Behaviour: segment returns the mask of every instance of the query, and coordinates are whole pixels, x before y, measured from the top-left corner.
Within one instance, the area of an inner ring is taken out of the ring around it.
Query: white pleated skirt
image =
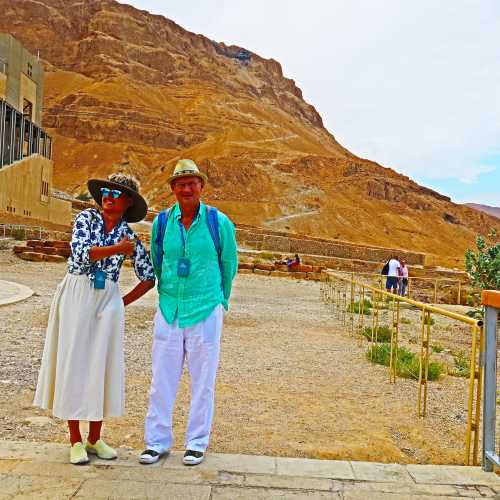
[[[50,311],[41,366],[34,401],[35,406],[51,410],[54,416],[64,420],[77,420],[98,421],[106,417],[114,417],[123,415],[125,397],[123,340],[124,334],[124,307],[118,284],[106,279],[105,290],[94,289],[87,275],[74,275],[68,273],[56,289]]]

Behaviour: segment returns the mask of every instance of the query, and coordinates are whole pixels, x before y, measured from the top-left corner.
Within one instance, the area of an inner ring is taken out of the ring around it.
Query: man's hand
[[[135,240],[124,237],[120,242],[115,245],[117,252],[118,253],[130,256],[134,253],[135,249]]]

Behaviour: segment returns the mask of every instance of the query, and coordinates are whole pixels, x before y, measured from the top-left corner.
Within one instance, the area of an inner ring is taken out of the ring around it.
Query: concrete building
[[[71,223],[71,203],[53,198],[52,194],[53,165],[51,160],[52,152],[52,140],[42,128],[43,84],[43,68],[37,57],[29,53],[12,35],[0,33],[0,223],[13,223],[29,225],[67,226]]]

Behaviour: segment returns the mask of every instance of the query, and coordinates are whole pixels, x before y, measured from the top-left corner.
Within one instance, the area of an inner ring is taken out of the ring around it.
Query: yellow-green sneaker
[[[86,444],[86,449],[88,453],[97,455],[99,459],[100,458],[106,460],[112,460],[117,458],[117,453],[114,449],[109,446],[100,438],[96,443],[92,445],[88,440]]]
[[[78,442],[71,446],[70,453],[70,462],[75,465],[82,465],[88,463],[89,459],[86,450],[81,442]]]

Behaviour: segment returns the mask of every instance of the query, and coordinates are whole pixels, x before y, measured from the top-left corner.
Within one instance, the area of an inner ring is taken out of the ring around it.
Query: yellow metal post
[[[430,332],[430,312],[424,308],[422,311],[421,336],[421,344],[419,370],[418,403],[417,407],[418,411],[418,416],[425,418],[427,409],[427,386],[428,374],[429,354]]]

